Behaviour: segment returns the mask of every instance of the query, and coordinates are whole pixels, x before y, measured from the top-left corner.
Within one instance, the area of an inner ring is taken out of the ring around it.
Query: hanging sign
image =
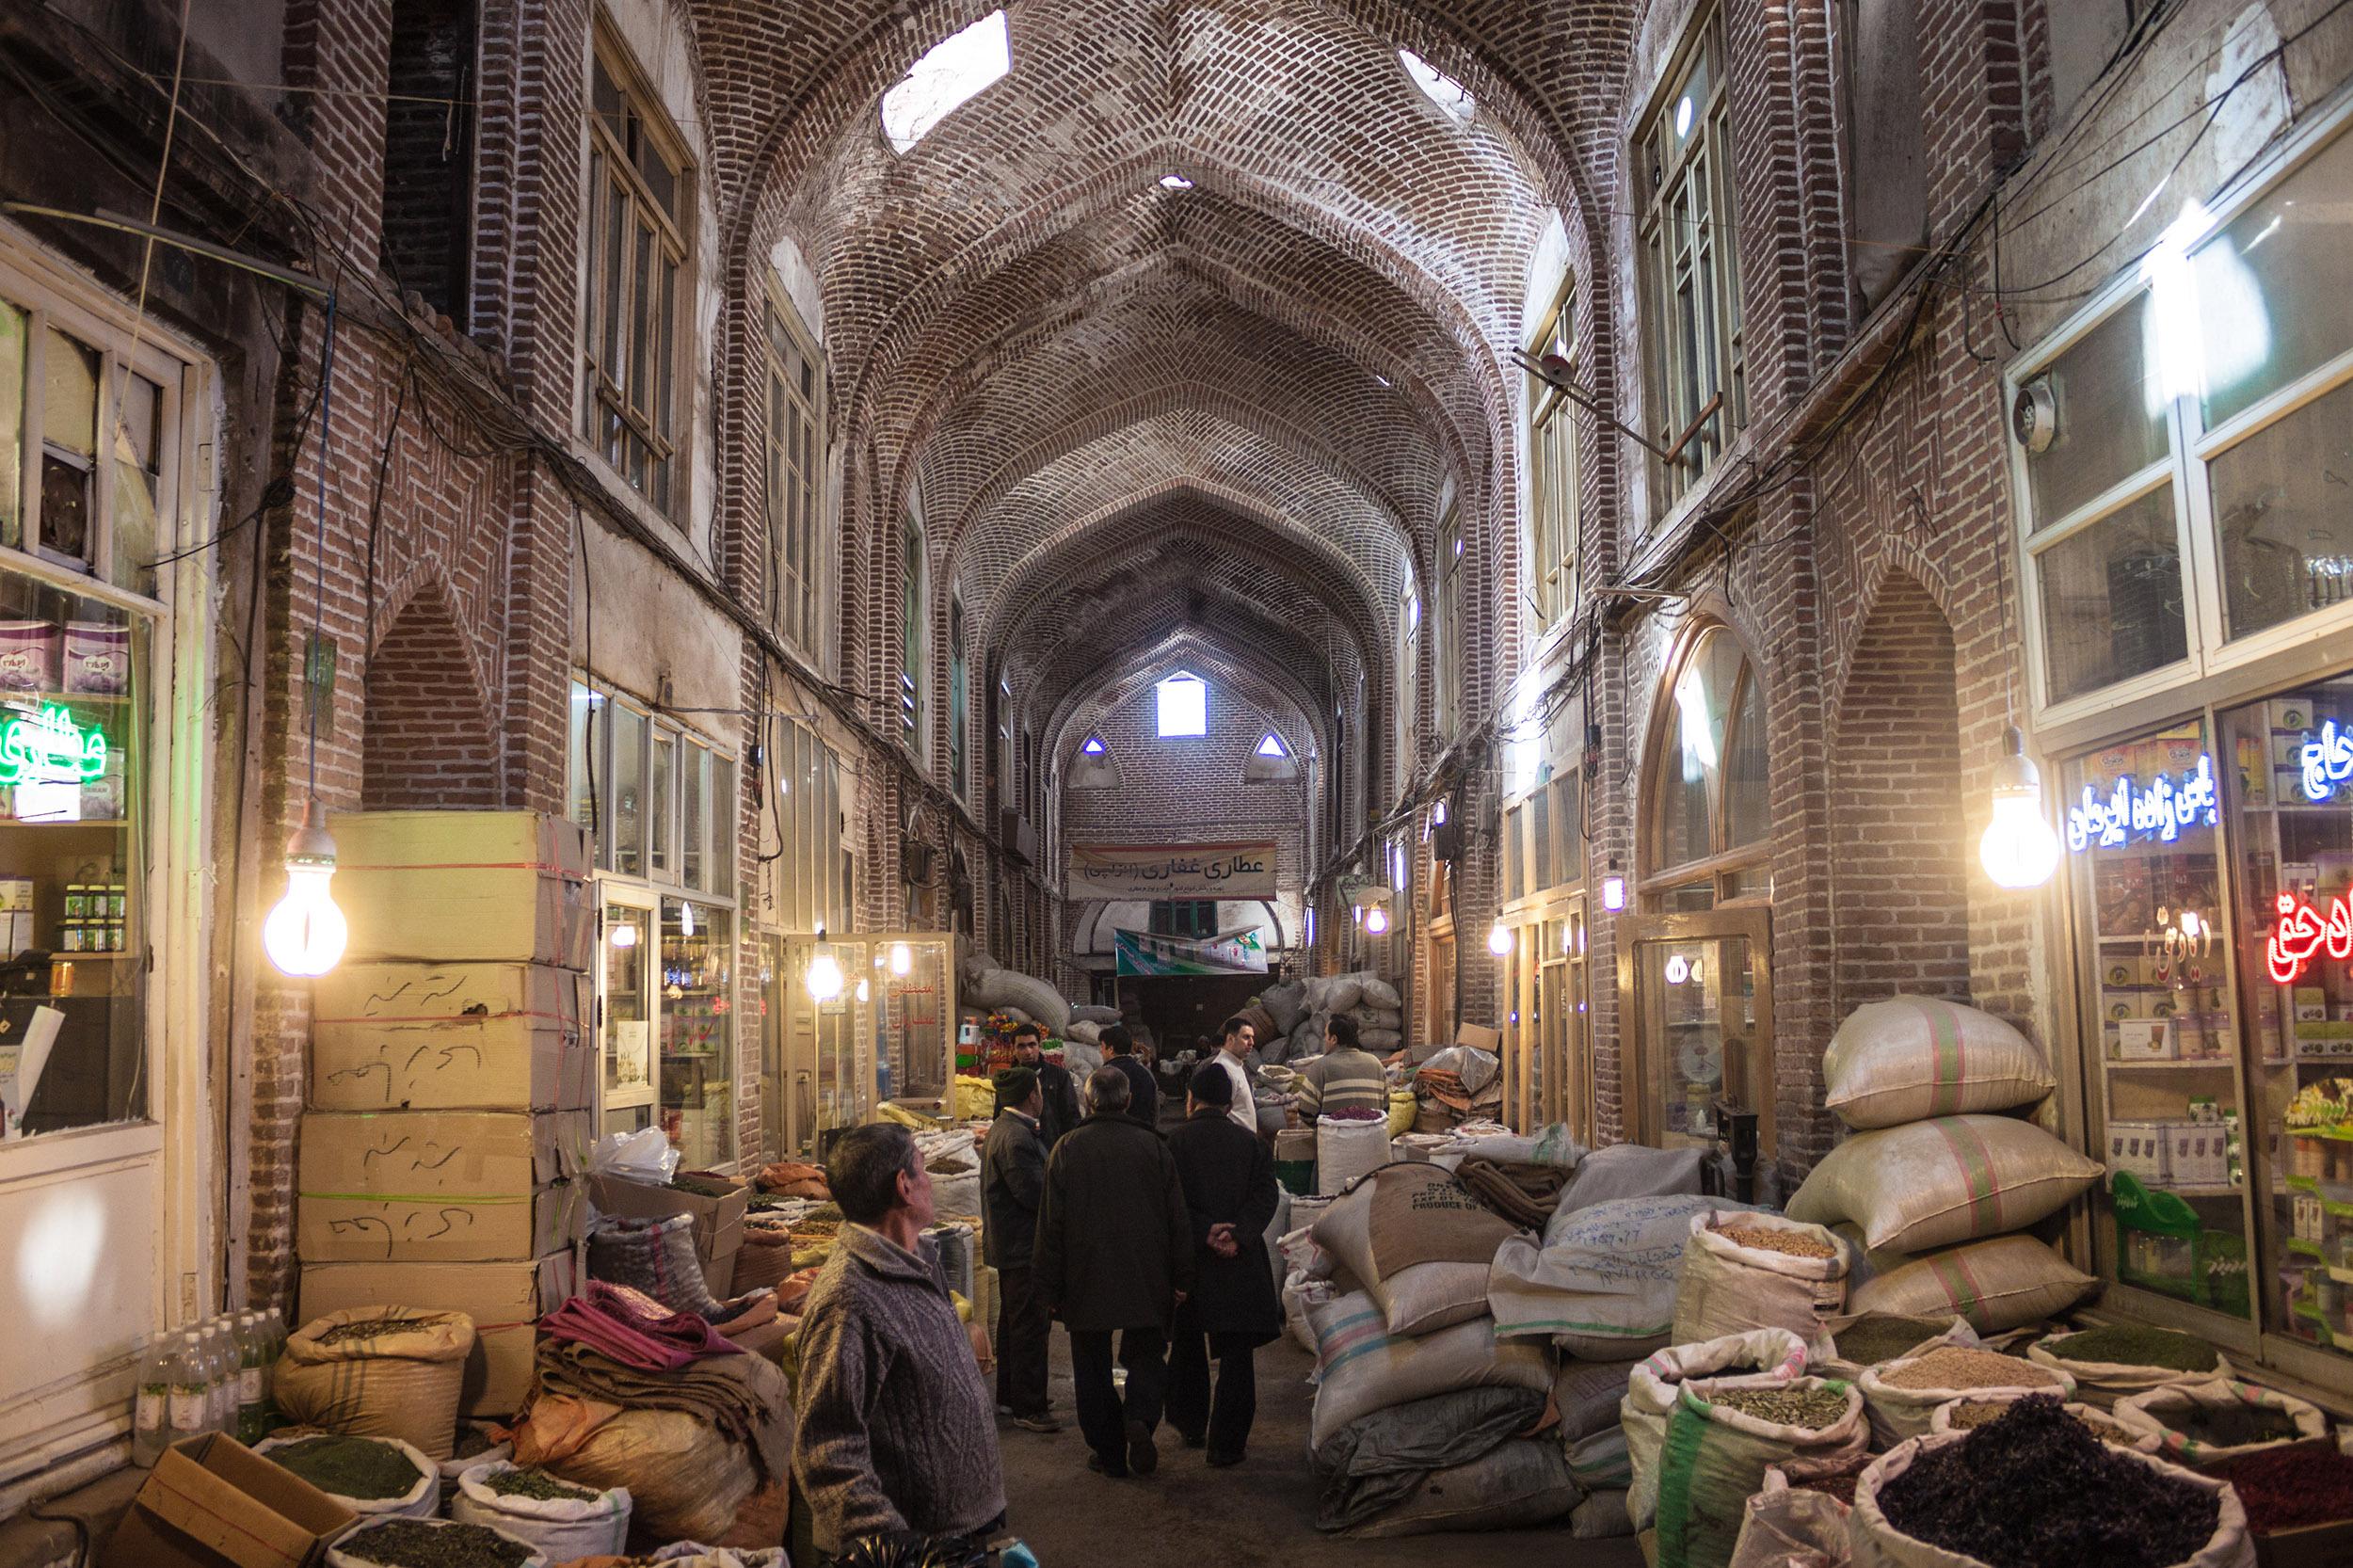
[[[2267,968],[2275,984],[2291,985],[2303,977],[2322,952],[2339,961],[2353,960],[2353,907],[2342,893],[2330,899],[2325,911],[2313,903],[2284,892],[2278,896],[2275,906],[2281,920],[2266,942]]]
[[[2085,784],[2078,802],[2068,809],[2068,846],[2078,853],[2091,847],[2111,848],[2137,842],[2175,840],[2185,828],[2215,825],[2218,820],[2218,797],[2210,756],[2200,755],[2196,767],[2176,776],[2159,774],[2144,786],[2134,775],[2121,777],[2106,786]]]
[[[1121,976],[1141,977],[1197,976],[1267,972],[1267,960],[1258,933],[1255,930],[1204,939],[1193,939],[1124,930],[1114,931],[1116,971]]]
[[[105,772],[108,744],[102,730],[94,725],[87,728],[78,726],[70,712],[61,705],[46,704],[37,711],[12,710],[0,724],[0,786],[29,784],[78,784],[98,780]]]
[[[1276,844],[1268,842],[1140,845],[1074,845],[1069,851],[1068,896],[1077,899],[1266,899],[1275,896]]]
[[[2302,789],[2307,799],[2315,803],[2327,802],[2335,796],[2338,785],[2353,777],[2353,728],[2341,729],[2334,719],[2325,721],[2317,736],[2306,738],[2298,748]]]

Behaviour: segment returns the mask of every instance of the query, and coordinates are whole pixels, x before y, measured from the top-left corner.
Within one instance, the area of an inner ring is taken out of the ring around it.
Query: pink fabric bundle
[[[702,1357],[740,1354],[742,1349],[714,1332],[707,1321],[695,1314],[669,1310],[640,1291],[592,1279],[576,1294],[540,1320],[540,1328],[552,1340],[583,1345],[623,1366],[646,1371],[675,1371]]]

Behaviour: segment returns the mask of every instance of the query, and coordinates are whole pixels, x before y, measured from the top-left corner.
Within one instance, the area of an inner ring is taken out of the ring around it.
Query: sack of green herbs
[[[1849,1384],[1810,1377],[1786,1380],[1745,1377],[1684,1382],[1660,1456],[1656,1510],[1657,1568],[1728,1568],[1738,1540],[1747,1499],[1762,1490],[1768,1469],[1796,1459],[1815,1460],[1861,1455],[1867,1448],[1870,1434],[1860,1395]]]
[[[430,1518],[440,1510],[439,1466],[417,1448],[397,1440],[312,1432],[277,1436],[261,1441],[254,1451],[334,1497],[356,1514]]]
[[[2132,1432],[2155,1438],[2155,1451],[2174,1462],[2201,1469],[2268,1448],[2326,1435],[2328,1419],[2316,1405],[2277,1390],[2227,1379],[2155,1389],[2119,1400],[2113,1410],[2117,1422]]]
[[[377,1305],[346,1308],[313,1320],[290,1336],[274,1373],[273,1395],[282,1413],[292,1421],[348,1434],[392,1438],[408,1443],[436,1461],[450,1456],[466,1365],[476,1337],[472,1320],[463,1313]]]
[[[492,1460],[465,1471],[449,1511],[452,1520],[493,1527],[531,1544],[555,1562],[624,1551],[631,1513],[632,1499],[627,1488],[596,1489],[568,1482],[542,1469]]]
[[[2200,1336],[2148,1325],[2117,1323],[2045,1336],[2027,1350],[2028,1359],[2038,1364],[2064,1369],[2076,1381],[2078,1401],[2109,1410],[2121,1399],[2160,1387],[2229,1381],[2233,1371],[2217,1348]]]
[[[1809,1371],[1807,1349],[1799,1336],[1782,1329],[1761,1329],[1700,1342],[1672,1346],[1633,1365],[1621,1406],[1621,1424],[1627,1442],[1630,1483],[1626,1504],[1635,1531],[1651,1529],[1656,1518],[1662,1452],[1683,1383],[1692,1379],[1763,1374],[1771,1380],[1789,1381]]]
[[[550,1568],[552,1559],[511,1534],[490,1527],[433,1519],[401,1519],[362,1522],[330,1545],[326,1556],[327,1568]]]

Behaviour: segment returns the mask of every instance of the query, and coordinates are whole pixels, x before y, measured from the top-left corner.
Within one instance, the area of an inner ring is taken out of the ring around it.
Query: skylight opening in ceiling
[[[1476,112],[1477,103],[1463,83],[1441,72],[1410,50],[1399,49],[1399,59],[1411,79],[1428,98],[1458,121],[1468,122]]]
[[[1207,684],[1198,678],[1189,673],[1180,672],[1160,682],[1157,687],[1157,733],[1161,738],[1202,737],[1207,731],[1206,711]]]
[[[1278,735],[1270,731],[1262,739],[1256,749],[1256,756],[1274,759],[1288,759],[1289,754]]]
[[[905,154],[955,109],[1006,75],[1010,65],[1005,12],[1000,9],[939,42],[917,61],[904,79],[884,93],[879,107],[884,133],[897,152]]]

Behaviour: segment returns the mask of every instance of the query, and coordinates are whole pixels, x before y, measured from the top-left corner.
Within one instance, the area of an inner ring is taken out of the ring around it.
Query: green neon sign
[[[98,779],[104,773],[109,747],[104,732],[94,725],[86,728],[77,724],[70,712],[62,705],[45,704],[37,712],[14,710],[0,721],[0,787],[25,784],[77,784]]]

